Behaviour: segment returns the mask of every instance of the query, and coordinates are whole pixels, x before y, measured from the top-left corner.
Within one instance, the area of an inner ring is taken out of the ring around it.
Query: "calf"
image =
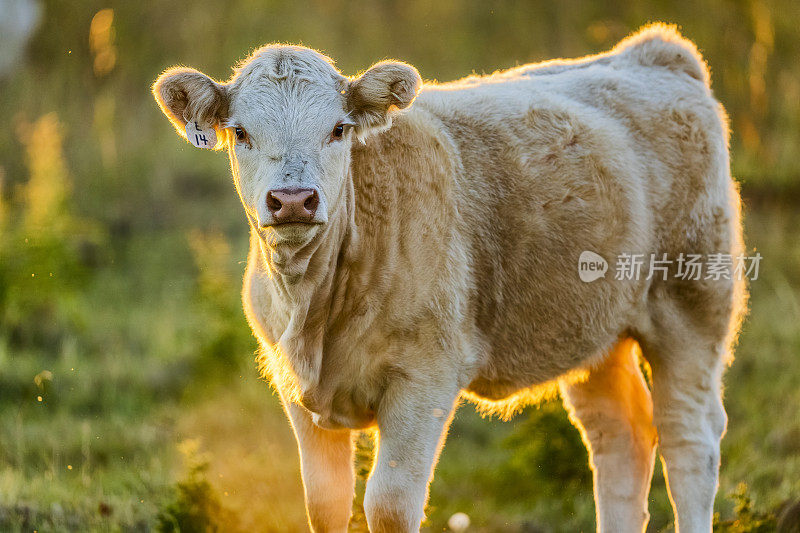
[[[737,254],[742,250],[738,191],[729,173],[727,119],[709,87],[708,71],[695,46],[670,27],[656,24],[628,38],[609,52],[577,60],[558,60],[443,84],[423,84],[415,68],[402,62],[381,61],[357,77],[344,77],[327,57],[306,47],[265,45],[240,64],[229,81],[220,83],[193,69],[171,68],[153,86],[154,97],[175,127],[195,145],[228,149],[232,175],[250,227],[250,250],[243,291],[244,309],[261,347],[260,366],[279,393],[298,441],[309,523],[314,531],[347,531],[354,488],[352,431],[376,426],[380,442],[363,504],[371,531],[418,531],[422,519],[432,472],[459,397],[473,399],[483,411],[507,414],[557,388],[590,451],[599,531],[642,531],[648,522],[647,498],[658,438],[679,531],[710,531],[718,477],[719,443],[727,425],[719,384],[737,329],[745,294],[743,282],[732,277],[682,276],[684,254]],[[652,368],[652,395],[638,367],[639,352]],[[631,271],[606,272],[614,258],[627,258]],[[636,264],[636,257],[678,260]]]

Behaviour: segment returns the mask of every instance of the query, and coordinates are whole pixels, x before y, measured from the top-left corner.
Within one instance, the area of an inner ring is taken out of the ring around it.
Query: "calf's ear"
[[[187,138],[186,128],[188,122],[196,130],[212,133],[215,141],[209,148],[219,148],[222,143],[216,141],[217,133],[222,131],[222,124],[228,116],[228,96],[226,86],[215,81],[197,70],[183,67],[174,67],[165,71],[153,84],[152,92],[160,108],[182,137]]]
[[[391,126],[391,117],[394,110],[408,108],[421,90],[422,81],[418,72],[413,66],[402,62],[383,61],[374,65],[360,76],[351,80],[345,91],[348,110],[352,119],[356,122],[356,135],[362,140],[370,133],[384,130]]]

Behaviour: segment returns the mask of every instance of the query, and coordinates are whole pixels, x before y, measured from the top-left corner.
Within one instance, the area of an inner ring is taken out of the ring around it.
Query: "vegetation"
[[[198,453],[198,441],[186,441],[181,443],[180,447],[186,459],[188,472],[186,478],[176,483],[173,498],[158,515],[158,531],[164,533],[179,533],[183,531],[207,531],[211,532],[224,531],[231,520],[226,518],[226,511],[221,504],[219,496],[207,478],[206,473],[209,467],[209,461],[202,455]]]
[[[306,531],[296,445],[276,397],[255,372],[254,345],[238,301],[247,243],[246,226],[222,155],[196,150],[178,139],[147,91],[162,68],[182,62],[224,79],[231,64],[256,46],[274,40],[301,42],[327,51],[345,73],[354,73],[387,56],[415,63],[425,78],[448,79],[561,55],[572,56],[603,50],[650,19],[676,22],[697,42],[711,64],[715,91],[731,115],[734,171],[745,187],[747,243],[764,257],[759,278],[751,284],[751,310],[725,383],[730,428],[724,442],[716,530],[730,532],[795,531],[800,487],[800,286],[799,195],[800,95],[800,8],[795,0],[590,2],[515,4],[487,2],[261,2],[181,3],[47,0],[25,57],[0,83],[0,97],[8,125],[0,130],[0,531]],[[467,512],[476,531],[593,531],[593,506],[586,452],[558,402],[527,409],[510,422],[481,419],[468,404],[459,409],[433,483],[426,529],[440,532],[453,512]],[[651,531],[671,531],[672,516],[662,474],[657,466],[650,503]],[[359,482],[352,530],[366,531],[360,503],[371,458],[371,439],[361,436],[358,457]]]

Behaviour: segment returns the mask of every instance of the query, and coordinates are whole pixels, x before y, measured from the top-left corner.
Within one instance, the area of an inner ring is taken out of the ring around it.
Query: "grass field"
[[[307,531],[295,442],[276,397],[256,373],[254,341],[238,301],[247,244],[246,226],[222,154],[201,152],[178,140],[152,101],[147,88],[163,67],[183,61],[220,77],[252,47],[274,39],[305,43],[328,51],[348,74],[390,54],[414,63],[426,78],[444,79],[560,55],[579,55],[603,50],[644,22],[655,19],[678,22],[709,58],[716,92],[732,116],[733,171],[744,182],[746,244],[763,255],[759,278],[751,283],[750,311],[724,385],[729,427],[723,446],[717,532],[772,532],[785,505],[800,501],[800,220],[800,161],[795,155],[800,142],[800,4],[792,0],[604,3],[578,0],[521,7],[475,1],[426,3],[360,2],[168,4],[147,0],[119,3],[41,1],[41,22],[16,69],[0,78],[0,99],[9,121],[0,131],[0,531]],[[529,408],[509,422],[481,419],[467,403],[458,411],[432,485],[425,531],[442,531],[453,512],[467,512],[476,532],[593,532],[591,478],[585,450],[558,401]],[[651,491],[649,531],[671,531],[672,516],[659,464]],[[358,440],[359,491],[369,467],[371,442],[366,434]],[[366,532],[358,496],[352,530]]]

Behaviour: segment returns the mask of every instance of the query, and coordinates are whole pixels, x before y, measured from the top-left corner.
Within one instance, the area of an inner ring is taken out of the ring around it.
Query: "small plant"
[[[163,533],[208,533],[236,530],[231,513],[224,508],[216,491],[207,479],[209,460],[207,455],[199,453],[199,443],[195,440],[186,440],[178,448],[184,456],[187,472],[185,478],[175,484],[174,498],[159,512],[157,530]]]
[[[719,513],[715,513],[714,520],[714,531],[721,533],[770,533],[776,531],[776,517],[772,511],[758,511],[753,508],[753,503],[746,483],[740,481],[735,491],[729,494],[729,498],[735,502],[734,517],[728,520],[721,520]]]

